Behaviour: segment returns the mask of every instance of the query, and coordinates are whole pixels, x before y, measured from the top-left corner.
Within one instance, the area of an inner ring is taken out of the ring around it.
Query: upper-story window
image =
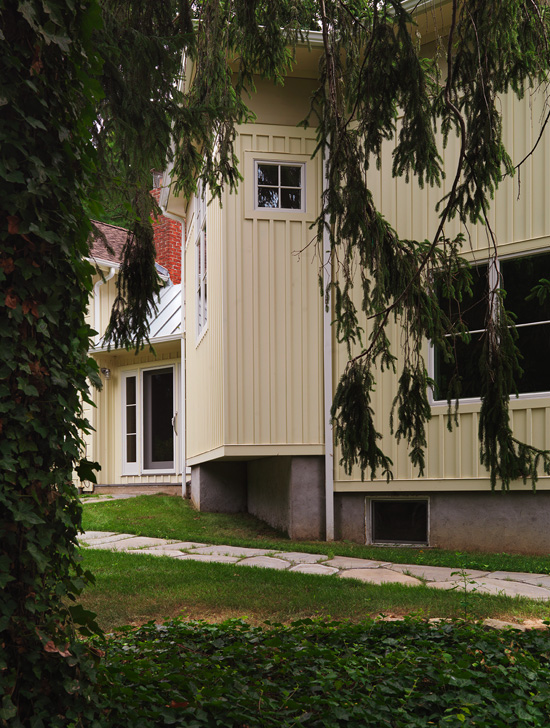
[[[486,328],[485,320],[489,290],[498,284],[507,291],[504,302],[506,309],[514,314],[518,337],[517,344],[521,355],[520,362],[523,373],[516,383],[519,394],[533,394],[550,391],[550,298],[542,302],[535,296],[529,296],[542,279],[550,280],[550,252],[539,254],[520,257],[500,258],[489,267],[485,264],[472,267],[473,283],[471,296],[465,298],[459,305],[454,301],[442,298],[442,304],[447,308],[452,322],[463,321],[471,332],[471,341],[465,342],[458,337],[455,341],[456,366],[461,379],[461,399],[476,398],[481,395],[481,381],[479,364]],[[451,379],[455,371],[455,365],[445,361],[440,350],[434,346],[433,357],[433,376],[435,383],[434,399],[446,401]]]
[[[305,210],[305,164],[282,163],[255,161],[255,202],[256,209],[289,210],[300,212]]]
[[[206,196],[203,182],[199,180],[195,201],[195,276],[196,298],[196,326],[197,337],[198,339],[206,328],[208,315],[207,294],[207,233]]]

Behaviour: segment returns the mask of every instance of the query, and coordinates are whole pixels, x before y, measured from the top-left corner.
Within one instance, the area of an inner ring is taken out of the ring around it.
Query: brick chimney
[[[172,282],[176,284],[181,283],[181,256],[182,224],[163,215],[159,215],[153,222],[154,238],[156,250],[156,261],[169,271]],[[162,174],[153,170],[153,188],[150,192],[158,204],[162,185]]]

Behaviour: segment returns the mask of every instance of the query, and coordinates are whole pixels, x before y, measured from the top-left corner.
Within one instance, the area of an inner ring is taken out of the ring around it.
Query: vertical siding
[[[222,301],[223,291],[221,274],[224,254],[224,239],[222,225],[222,212],[219,201],[211,202],[207,208],[207,287],[208,314],[207,326],[201,337],[197,338],[196,324],[195,239],[195,222],[191,215],[194,204],[192,199],[189,209],[190,224],[185,254],[186,316],[186,358],[187,396],[187,458],[199,455],[223,444],[223,363],[222,342],[223,312]]]
[[[172,483],[181,481],[181,465],[179,461],[179,438],[183,433],[183,424],[178,416],[177,430],[178,434],[175,439],[176,472],[172,474],[159,474],[127,476],[123,474],[123,460],[122,384],[124,372],[132,370],[139,374],[141,369],[167,365],[178,365],[180,361],[180,342],[178,341],[154,355],[147,351],[136,356],[133,352],[118,352],[113,355],[103,355],[98,358],[99,367],[108,367],[112,372],[109,380],[103,380],[103,387],[101,391],[96,390],[94,396],[97,406],[94,412],[93,423],[96,431],[90,444],[89,457],[98,461],[102,468],[97,476],[98,484],[127,484]],[[180,385],[179,366],[174,366],[174,380],[176,408],[179,415]]]
[[[306,248],[314,234],[308,227],[317,215],[320,192],[320,161],[308,159],[316,144],[306,133],[290,127],[253,125],[242,128],[238,141],[238,155],[242,164],[248,152],[282,155],[279,160],[292,162],[294,155],[307,155],[307,164],[311,166],[307,182],[315,188],[308,191],[316,204],[308,206],[307,215],[297,216],[275,213],[267,219],[246,213],[246,200],[254,196],[254,179],[246,176],[236,195],[228,196],[224,206],[226,224],[225,245],[225,390],[225,443],[233,445],[286,444],[321,444],[323,440],[322,419],[322,302],[317,283],[319,264],[313,247]]]
[[[412,487],[421,489],[423,482],[466,480],[486,489],[488,481],[486,472],[479,462],[478,420],[479,404],[460,405],[459,426],[449,432],[447,425],[447,407],[438,405],[432,408],[432,419],[428,425],[425,478],[420,480],[410,466],[406,448],[402,442],[399,446],[389,431],[389,414],[396,391],[396,378],[385,374],[380,376],[374,400],[377,426],[383,436],[381,447],[392,459],[395,482],[408,482]],[[488,217],[497,237],[500,255],[527,252],[550,247],[550,207],[548,203],[549,177],[547,161],[550,157],[550,135],[544,134],[535,154],[526,161],[519,175],[504,181],[497,193]],[[420,190],[417,186],[391,178],[391,154],[393,143],[386,143],[380,172],[369,170],[369,183],[380,209],[396,228],[401,237],[430,238],[437,226],[438,218],[434,211],[435,202],[448,192],[453,182],[453,163],[459,152],[458,138],[451,137],[443,155],[447,176],[441,188]],[[542,94],[537,94],[520,101],[509,96],[501,101],[504,118],[504,140],[515,164],[523,159],[536,142],[545,113]],[[543,398],[511,399],[512,425],[517,437],[542,449],[550,447],[550,402]],[[486,259],[492,248],[485,229],[480,225],[469,227],[463,255],[473,261]],[[358,469],[347,477],[339,464],[340,452],[335,452],[335,479],[343,487],[361,480]],[[345,350],[334,341],[335,386],[346,364]],[[453,237],[460,231],[459,223],[453,220],[445,229],[446,236]],[[390,333],[395,352],[399,352],[399,334],[395,330]]]

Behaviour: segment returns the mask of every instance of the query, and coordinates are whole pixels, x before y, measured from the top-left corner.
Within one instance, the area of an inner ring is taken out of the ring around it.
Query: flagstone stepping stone
[[[259,549],[231,546],[225,546],[210,546],[202,548],[198,548],[194,550],[194,553],[209,555],[213,554],[234,556],[242,558],[257,556],[262,556],[273,553],[273,550]]]
[[[249,557],[242,560],[238,561],[237,565],[242,566],[253,566],[265,568],[270,568],[280,570],[284,570],[289,568],[289,562],[278,558],[263,556],[252,556],[254,557]]]
[[[308,564],[299,564],[292,567],[290,569],[291,572],[296,572],[309,574],[324,575],[332,575],[338,573],[338,569],[324,565],[316,563],[310,563]]]
[[[530,584],[547,588],[550,588],[550,575],[546,574],[537,574],[521,572],[515,572],[496,571],[487,574],[487,577],[492,579],[509,580]]]
[[[389,568],[392,570],[418,577],[427,581],[433,581],[437,582],[446,581],[463,581],[462,571],[456,568],[440,567],[425,565],[392,564]],[[474,570],[463,570],[466,578],[484,577],[489,572]]]
[[[415,586],[420,586],[422,582],[413,577],[385,568],[370,568],[358,569],[354,568],[343,572],[340,575],[341,578],[351,578],[358,579],[362,581],[374,584],[393,583],[397,583]]]
[[[97,531],[88,531],[83,533],[79,536],[79,540],[89,541],[98,539],[102,539],[111,536],[120,535],[115,532]]]
[[[165,550],[165,549],[173,551],[183,550],[190,549],[195,549],[199,547],[203,547],[206,545],[204,543],[190,542],[170,542],[168,541],[161,545],[154,546],[146,550],[152,552],[156,550]]]
[[[301,552],[275,552],[275,556],[294,563],[314,564],[327,559],[326,555],[305,553]]]
[[[238,557],[216,554],[206,554],[188,553],[176,552],[179,554],[175,557],[179,560],[189,560],[212,563],[228,563],[235,564],[239,561]]]
[[[390,565],[389,563],[380,561],[363,559],[352,557],[346,557],[336,556],[336,557],[323,562],[325,565],[332,566],[338,569],[359,569],[370,568],[375,569],[382,566],[386,567]]]
[[[83,540],[83,546],[87,543],[91,544],[93,548],[109,548],[111,545],[121,541],[126,541],[135,537],[130,534],[114,534],[96,539],[89,539],[89,541]]]
[[[459,592],[462,591],[469,593],[477,592],[483,594],[492,594],[496,595],[501,594],[512,597],[521,596],[545,601],[550,599],[550,590],[535,586],[523,583],[501,579],[482,578],[464,582],[429,582],[426,586],[433,588],[445,589],[446,590],[454,589]]]
[[[115,541],[107,541],[99,545],[104,549],[109,549],[117,551],[128,551],[141,550],[155,546],[165,546],[166,542],[164,539],[148,537],[133,536]]]

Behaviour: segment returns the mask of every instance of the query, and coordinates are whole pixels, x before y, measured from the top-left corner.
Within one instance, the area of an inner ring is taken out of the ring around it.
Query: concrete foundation
[[[280,456],[250,461],[248,465],[248,511],[276,528],[285,532],[293,539],[312,540],[324,540],[325,533],[324,457],[315,456]]]
[[[199,511],[234,513],[247,511],[247,475],[245,462],[209,462],[192,467],[190,495],[194,505]]]
[[[535,493],[499,492],[453,492],[392,494],[398,499],[414,496],[425,496],[429,501],[429,546],[462,551],[505,551],[511,553],[550,554],[550,492],[542,491]],[[335,538],[364,543],[369,542],[368,511],[370,497],[387,497],[393,495],[387,491],[374,494],[348,493],[336,493],[335,498]]]

